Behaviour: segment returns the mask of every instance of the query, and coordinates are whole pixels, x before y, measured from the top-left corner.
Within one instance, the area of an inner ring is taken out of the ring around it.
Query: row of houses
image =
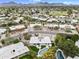
[[[71,24],[79,22],[77,19],[69,18],[65,18],[65,16],[61,16],[56,18],[56,17],[49,16],[37,14],[31,16],[33,17],[31,18],[36,19],[41,21],[52,22],[58,22],[67,23],[65,21],[72,23]]]
[[[45,31],[46,30],[51,32],[52,31],[56,32],[54,31],[56,31],[60,33],[62,33],[63,30],[63,33],[67,33],[78,34],[77,29],[76,31],[76,26],[69,24],[54,24],[48,23],[43,25],[39,23],[34,23],[36,24],[30,24],[28,28],[30,32],[31,31],[35,31],[34,28],[34,26],[40,26],[42,28],[41,31]],[[77,28],[78,28],[78,27],[77,26]]]
[[[30,51],[28,47],[27,46],[23,46],[25,45],[21,42],[18,43],[14,44],[13,44],[0,48],[0,59],[12,59],[17,58],[22,55],[24,54],[28,54]],[[42,45],[43,46],[50,47],[52,46],[52,43],[49,37],[48,36],[46,37],[40,37],[32,36],[29,41],[29,45],[31,46],[35,46],[40,49]]]
[[[26,29],[26,28],[23,24],[22,25],[18,25],[9,27],[10,31],[9,35],[10,33],[10,36],[16,35],[20,33],[26,33],[28,31],[24,29]],[[5,28],[0,28],[0,39],[5,39],[6,37],[6,33],[7,29]]]

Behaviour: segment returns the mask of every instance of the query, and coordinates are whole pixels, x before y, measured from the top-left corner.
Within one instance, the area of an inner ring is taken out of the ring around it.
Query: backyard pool
[[[60,50],[58,50],[56,54],[56,59],[65,59],[62,51]]]
[[[38,55],[36,56],[40,57],[44,55],[43,54],[49,49],[45,47],[45,48],[42,49],[38,51]]]

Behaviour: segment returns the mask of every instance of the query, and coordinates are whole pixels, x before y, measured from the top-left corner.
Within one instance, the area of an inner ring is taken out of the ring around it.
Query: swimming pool
[[[56,59],[65,59],[65,58],[62,51],[60,50],[59,49],[56,53]]]
[[[36,56],[40,57],[44,55],[43,54],[49,49],[45,47],[45,48],[42,49],[38,51],[38,55]]]

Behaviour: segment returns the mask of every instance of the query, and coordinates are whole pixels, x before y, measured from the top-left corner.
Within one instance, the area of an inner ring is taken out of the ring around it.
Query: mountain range
[[[16,6],[77,6],[79,5],[75,5],[69,4],[69,5],[62,3],[50,3],[44,2],[32,3],[26,4],[18,3],[11,1],[6,3],[2,3],[1,2],[0,7],[5,7],[9,6],[7,7]]]

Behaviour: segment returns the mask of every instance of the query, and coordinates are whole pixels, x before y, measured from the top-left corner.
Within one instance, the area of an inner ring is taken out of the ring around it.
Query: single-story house
[[[52,28],[57,27],[58,27],[58,24],[46,24],[43,26],[48,27],[54,27]]]
[[[78,55],[77,57],[76,55],[74,58],[71,57],[67,57],[67,59],[75,59],[79,59]]]
[[[58,20],[54,18],[50,18],[46,21],[49,22],[54,22],[52,21],[57,22],[58,22]]]
[[[36,24],[30,24],[29,27],[32,28],[35,26],[42,26],[42,24],[38,23],[34,23]]]
[[[11,26],[10,29],[12,31],[23,29],[25,29],[25,27],[22,23],[22,25]]]
[[[7,30],[5,28],[0,28],[0,34],[2,34]]]
[[[33,36],[35,37],[31,37],[29,42],[31,46],[32,45],[36,46],[36,45],[40,46],[44,45],[47,46],[51,46],[51,42],[50,38],[46,36],[47,37],[39,37]]]
[[[23,54],[29,52],[29,49],[25,46],[24,45],[22,42],[18,42],[20,43],[10,45],[2,48],[0,48],[0,59],[11,59]]]
[[[58,26],[62,29],[71,29],[75,30],[76,29],[73,25],[63,24],[65,25],[62,24]]]
[[[25,26],[22,24],[23,25],[18,25],[9,27],[11,31],[11,34],[19,33],[24,31],[25,30]]]

